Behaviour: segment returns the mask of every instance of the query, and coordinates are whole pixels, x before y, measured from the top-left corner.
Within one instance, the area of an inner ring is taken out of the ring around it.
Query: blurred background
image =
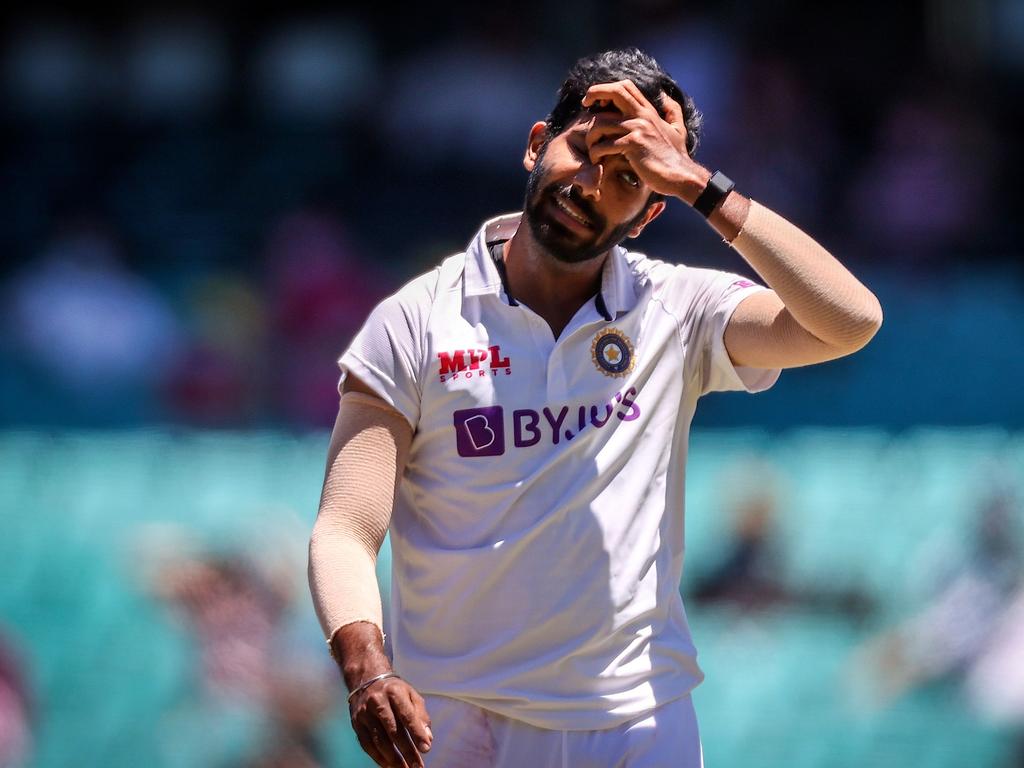
[[[1024,122],[1024,1],[944,0],[858,4],[561,0],[493,8],[455,4],[314,11],[121,6],[87,17],[56,7],[4,12],[0,74],[0,766],[369,766],[350,733],[342,684],[328,659],[305,585],[305,546],[316,511],[328,436],[337,406],[335,361],[373,304],[408,279],[464,247],[484,219],[520,207],[526,179],[520,160],[530,124],[545,115],[569,66],[579,55],[635,44],[655,55],[705,113],[705,134],[696,158],[818,238],[878,294],[886,323],[869,348],[851,358],[785,374],[766,395],[709,395],[698,407],[688,473],[688,558],[683,590],[706,681],[694,692],[708,766],[1024,766],[1024,511],[1024,266],[1018,190]],[[676,204],[633,246],[660,259],[750,273],[692,211]]]

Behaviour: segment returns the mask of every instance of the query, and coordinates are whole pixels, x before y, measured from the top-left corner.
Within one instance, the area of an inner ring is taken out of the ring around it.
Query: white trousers
[[[433,741],[431,750],[424,757],[427,768],[599,768],[704,768],[695,710],[689,695],[660,706],[654,712],[610,729],[587,731],[547,730],[520,722],[452,698],[429,695],[424,697],[432,722]]]

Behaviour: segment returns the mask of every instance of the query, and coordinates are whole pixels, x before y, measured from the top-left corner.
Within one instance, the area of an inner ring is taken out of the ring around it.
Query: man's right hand
[[[401,678],[388,678],[374,683],[353,698],[350,704],[351,722],[360,744],[366,753],[382,768],[422,768],[424,764],[420,753],[429,751],[432,740],[429,717],[422,697],[413,687]]]
[[[429,750],[432,742],[429,717],[423,698],[409,683],[399,677],[391,677],[373,683],[352,698],[349,704],[352,725],[362,749],[382,768],[421,768],[425,765],[420,754]],[[368,622],[357,622],[343,627],[333,636],[332,648],[341,668],[348,690],[353,691],[366,681],[391,670],[390,662],[384,652],[381,634],[376,625]]]

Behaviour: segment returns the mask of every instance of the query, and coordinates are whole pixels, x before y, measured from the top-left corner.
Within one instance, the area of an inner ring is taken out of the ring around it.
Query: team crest
[[[606,328],[597,334],[592,344],[592,358],[595,365],[604,375],[611,377],[623,377],[627,375],[633,370],[635,359],[633,345],[625,334],[616,328]]]

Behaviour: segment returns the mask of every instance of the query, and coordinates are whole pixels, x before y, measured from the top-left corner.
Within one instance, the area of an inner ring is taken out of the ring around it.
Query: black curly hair
[[[661,104],[663,92],[681,105],[687,134],[686,149],[691,157],[696,153],[702,131],[703,116],[697,109],[693,100],[651,56],[635,47],[607,51],[579,59],[573,66],[559,90],[557,103],[545,120],[549,136],[559,135],[583,110],[581,100],[592,85],[628,79],[633,81],[664,118],[665,114]]]

